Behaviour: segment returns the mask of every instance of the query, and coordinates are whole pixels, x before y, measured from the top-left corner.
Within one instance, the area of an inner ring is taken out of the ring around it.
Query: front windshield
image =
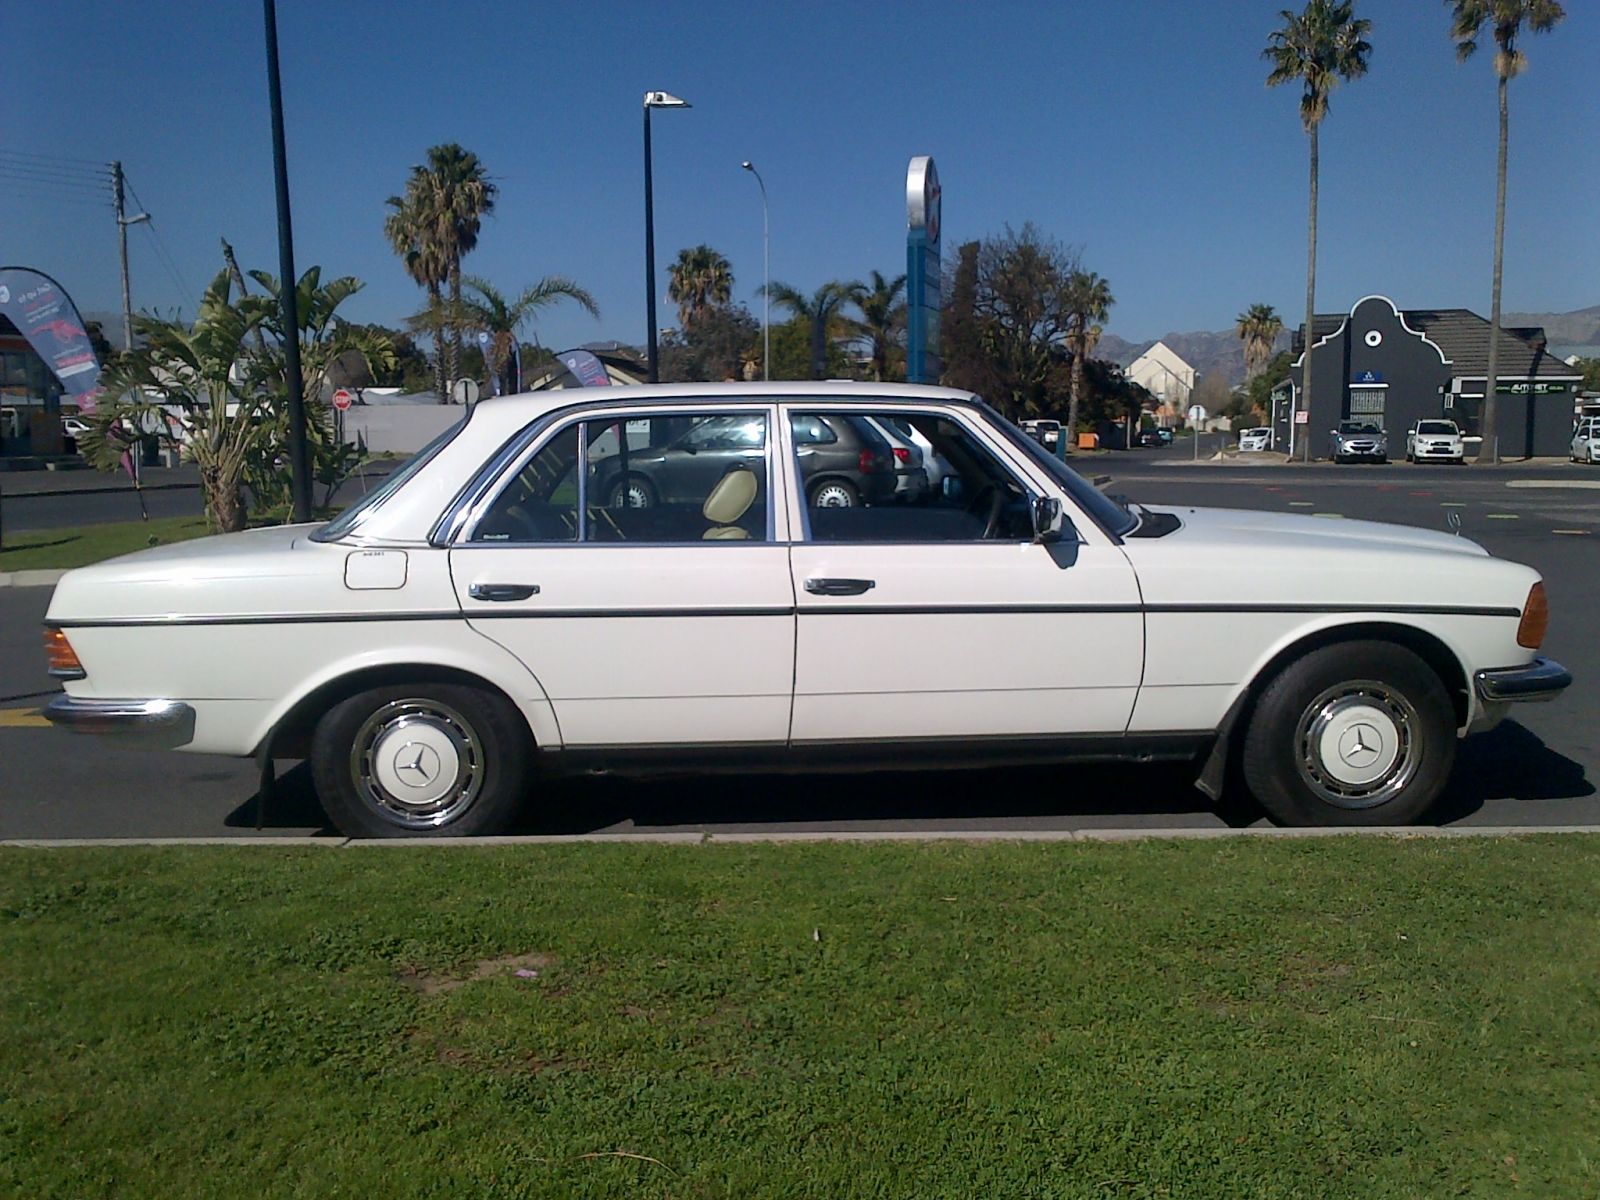
[[[1418,432],[1425,435],[1454,435],[1457,431],[1454,425],[1448,422],[1438,421],[1424,421],[1419,423]]]
[[[1015,426],[988,403],[980,400],[979,405],[1009,442],[1046,470],[1081,507],[1108,532],[1118,536],[1127,534],[1139,525],[1139,518],[1094,486],[1073,469]]]
[[[385,482],[357,503],[311,534],[313,541],[324,542],[335,541],[348,534],[368,514],[374,511],[395,494],[463,428],[472,410],[469,408],[463,419],[451,425],[390,474]]]
[[[1348,421],[1341,423],[1340,432],[1348,434],[1376,434],[1380,432],[1377,426],[1369,422],[1361,422]]]

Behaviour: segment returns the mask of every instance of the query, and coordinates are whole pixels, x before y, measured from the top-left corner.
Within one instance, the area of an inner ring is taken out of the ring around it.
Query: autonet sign
[[[940,245],[942,192],[933,160],[927,155],[910,159],[906,187],[908,218],[907,265],[908,383],[939,383],[942,367],[939,351],[939,317],[941,306],[941,268]]]
[[[100,364],[91,344],[82,319],[64,288],[48,276],[31,268],[3,267],[0,271],[0,313],[9,319],[55,374],[68,394],[81,398],[98,387]],[[92,405],[80,405],[86,412]]]

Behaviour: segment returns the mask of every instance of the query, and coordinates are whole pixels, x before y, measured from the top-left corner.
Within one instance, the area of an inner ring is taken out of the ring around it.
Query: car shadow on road
[[[1460,744],[1450,781],[1431,815],[1430,823],[1447,824],[1477,813],[1487,801],[1515,801],[1528,802],[1576,799],[1595,795],[1597,788],[1587,777],[1584,765],[1550,748],[1542,739],[1517,722],[1507,720],[1490,731],[1467,739]]]

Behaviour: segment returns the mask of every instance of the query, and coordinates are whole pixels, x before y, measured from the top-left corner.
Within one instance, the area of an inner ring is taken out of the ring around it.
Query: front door
[[[803,531],[790,552],[798,615],[792,738],[795,743],[875,740],[1037,738],[1120,735],[1126,731],[1142,673],[1143,619],[1135,574],[1119,547],[1093,527],[1055,548],[1033,543],[1030,506],[1038,488],[1023,478],[964,412],[870,413],[879,420],[907,421],[932,443],[944,481],[917,501],[834,508],[807,506],[799,514]],[[798,429],[823,410],[797,406],[787,416]]]
[[[794,621],[787,548],[778,542],[769,490],[772,412],[756,405],[748,411],[677,409],[593,417],[561,427],[533,450],[451,551],[451,577],[473,629],[506,648],[534,672],[552,703],[564,746],[744,744],[783,744],[790,719]],[[704,423],[718,432],[707,451],[684,455],[652,440],[689,436]]]

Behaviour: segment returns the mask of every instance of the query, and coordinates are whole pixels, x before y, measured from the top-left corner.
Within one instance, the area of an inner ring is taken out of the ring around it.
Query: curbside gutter
[[[1564,834],[1600,834],[1600,825],[1308,828],[1263,827],[1239,829],[1211,827],[1132,829],[911,831],[819,831],[708,833],[678,831],[557,835],[519,835],[478,838],[357,839],[336,836],[14,839],[0,840],[0,848],[51,849],[93,847],[178,846],[315,847],[339,849],[471,848],[595,843],[699,845],[773,843],[965,842],[970,843],[1025,842],[1111,843],[1141,841],[1293,840],[1338,837],[1378,837],[1402,840],[1519,837]]]

